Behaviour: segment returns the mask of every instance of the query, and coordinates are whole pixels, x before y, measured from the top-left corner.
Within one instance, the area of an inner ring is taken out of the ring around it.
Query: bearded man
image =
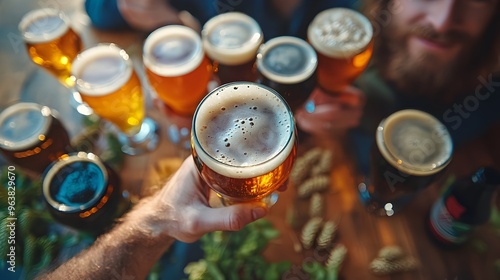
[[[352,133],[359,158],[366,157],[377,126],[381,120],[396,111],[404,109],[417,109],[430,113],[443,122],[450,132],[456,149],[465,144],[469,146],[480,146],[484,151],[473,150],[479,153],[488,153],[495,141],[496,127],[500,121],[500,14],[499,0],[472,1],[468,0],[372,0],[365,3],[364,12],[370,19],[374,27],[374,52],[370,66],[355,83],[355,88],[348,88],[344,96],[333,98],[316,91],[313,97],[314,106],[307,106],[297,113],[297,122],[302,129],[313,134],[329,135],[332,129],[344,129],[358,126]],[[489,156],[490,160],[482,160],[476,165],[492,165],[496,157]]]

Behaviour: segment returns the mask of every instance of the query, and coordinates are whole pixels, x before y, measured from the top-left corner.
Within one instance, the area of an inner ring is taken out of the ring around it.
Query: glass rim
[[[3,110],[0,114],[0,123],[2,123],[17,110],[21,107],[21,110],[27,110],[40,113],[44,119],[44,122],[40,130],[36,132],[33,136],[38,136],[39,137],[34,138],[25,139],[21,141],[16,141],[17,145],[13,145],[11,141],[6,140],[1,134],[0,137],[0,148],[12,152],[25,149],[30,147],[37,143],[42,142],[39,138],[40,136],[38,135],[48,133],[53,120],[55,117],[51,108],[47,106],[32,102],[19,102],[9,106]]]
[[[351,58],[365,51],[370,45],[373,40],[373,27],[369,19],[363,14],[353,9],[337,7],[339,8],[333,8],[327,9],[317,14],[309,25],[307,31],[307,36],[308,40],[315,50],[317,50],[322,55],[333,58]],[[318,23],[326,20],[324,19],[333,14],[340,14],[345,13],[358,22],[362,25],[364,31],[367,32],[367,40],[364,40],[361,45],[350,50],[344,50],[341,48],[333,48],[325,45],[321,39],[317,35],[315,29],[318,29]]]
[[[215,163],[233,169],[241,169],[261,166],[270,162],[280,155],[284,151],[288,149],[293,150],[289,147],[295,145],[295,123],[293,114],[288,104],[282,96],[275,90],[267,86],[253,82],[236,81],[224,84],[214,89],[201,100],[194,113],[192,123],[192,129],[193,149],[200,155],[200,151],[210,160]],[[271,93],[281,101],[285,107],[287,111],[290,123],[290,132],[285,144],[270,158],[264,161],[255,164],[243,166],[237,166],[225,163],[218,160],[208,153],[201,144],[198,138],[196,126],[196,117],[204,102],[214,94],[225,88],[237,86],[243,86],[254,86],[259,87]],[[197,146],[200,150],[196,149]]]
[[[413,109],[405,109],[393,113],[381,121],[377,127],[376,134],[376,142],[377,148],[386,161],[388,161],[390,165],[406,173],[419,176],[432,175],[442,170],[451,162],[453,155],[453,143],[451,136],[446,128],[437,118],[426,112]],[[386,127],[388,122],[391,123],[393,119],[397,118],[405,114],[417,114],[425,119],[425,121],[433,123],[442,128],[446,131],[446,139],[442,140],[449,143],[449,152],[444,153],[446,158],[428,166],[419,167],[402,159],[395,154],[394,150],[388,147],[386,139],[389,137]]]
[[[68,18],[64,12],[60,10],[53,8],[38,8],[30,11],[23,15],[21,20],[18,25],[18,30],[20,31],[21,35],[26,42],[31,43],[43,43],[51,41],[60,37],[66,32],[70,29],[70,22]],[[41,36],[29,36],[27,33],[26,28],[30,25],[35,21],[46,16],[56,16],[60,18],[65,24],[50,33],[45,33]]]
[[[106,188],[109,176],[105,166],[98,156],[92,153],[79,152],[77,153],[67,154],[60,157],[57,160],[47,167],[42,177],[42,194],[52,208],[58,211],[66,213],[74,213],[87,210],[98,201],[100,200],[102,195],[106,192]],[[92,163],[98,166],[101,171],[104,178],[103,187],[99,188],[92,198],[88,201],[79,206],[68,206],[53,199],[50,193],[50,186],[53,178],[65,167],[72,163],[76,162],[79,161],[83,161]]]
[[[115,92],[128,82],[135,71],[130,57],[126,51],[115,43],[99,43],[80,52],[75,58],[72,63],[72,68],[71,73],[75,80],[75,87],[79,93],[83,95],[96,97],[99,96],[104,96]],[[81,78],[81,73],[88,63],[104,57],[109,57],[112,56],[117,56],[125,63],[126,69],[115,75],[112,80],[105,82],[106,83],[96,85],[88,82]]]
[[[177,77],[185,75],[192,72],[201,65],[205,57],[205,53],[200,35],[191,28],[183,25],[168,25],[159,28],[150,33],[144,42],[143,47],[142,54],[144,66],[146,68],[155,74],[162,77]],[[195,50],[191,55],[190,59],[181,63],[174,65],[163,65],[151,59],[151,49],[159,42],[165,38],[167,38],[172,35],[182,35],[193,40],[195,44]]]
[[[308,43],[304,40],[296,37],[288,36],[279,36],[268,41],[260,46],[256,57],[256,61],[257,69],[267,78],[279,83],[288,84],[293,84],[302,82],[306,80],[312,76],[315,72],[317,68],[318,62],[317,56],[315,51],[313,47]],[[307,67],[305,67],[301,73],[295,74],[290,76],[280,75],[268,69],[262,64],[264,64],[263,60],[265,55],[271,50],[282,43],[289,43],[298,46],[303,49],[308,53]]]
[[[208,56],[212,59],[226,65],[236,65],[245,63],[255,59],[255,55],[264,38],[262,30],[257,21],[251,17],[241,12],[228,12],[226,13],[220,14],[213,17],[206,22],[202,28],[201,35],[203,46]],[[215,28],[221,24],[230,23],[233,22],[239,22],[247,24],[251,30],[251,37],[240,46],[236,48],[227,48],[218,46],[213,44],[210,39],[210,35]]]

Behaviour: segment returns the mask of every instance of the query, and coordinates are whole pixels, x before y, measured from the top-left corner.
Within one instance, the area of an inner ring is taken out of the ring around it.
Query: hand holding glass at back
[[[350,86],[357,77],[362,74],[371,59],[373,48],[373,29],[371,23],[364,15],[351,9],[339,8],[332,8],[319,13],[310,24],[308,30],[308,41],[316,51],[318,56],[317,77],[318,86],[314,91],[304,107],[299,109],[296,115],[300,127],[308,133],[320,135],[329,134],[335,131],[340,131],[357,126],[361,117],[364,103],[364,95],[357,89]]]

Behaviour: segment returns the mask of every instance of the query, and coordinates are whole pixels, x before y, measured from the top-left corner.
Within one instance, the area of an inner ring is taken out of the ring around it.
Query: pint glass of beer
[[[376,130],[375,143],[372,147],[370,158],[370,175],[368,181],[360,184],[358,188],[362,202],[367,206],[368,210],[380,215],[391,216],[413,199],[420,191],[432,183],[442,172],[451,160],[453,151],[452,139],[447,129],[438,119],[427,113],[416,110],[403,110],[392,114],[381,122]]]
[[[49,8],[44,8],[31,11],[24,16],[19,24],[19,28],[25,43],[29,56],[33,62],[50,73],[56,78],[66,87],[72,90],[76,81],[71,74],[72,63],[78,53],[82,51],[83,47],[82,41],[79,35],[70,27],[69,20],[64,13],[58,10]],[[71,104],[81,114],[88,115],[92,113],[90,109],[82,103],[81,98],[77,92],[71,91]]]
[[[296,37],[282,36],[270,40],[260,47],[257,56],[257,66],[259,77],[258,82],[274,89],[281,94],[291,108],[293,112],[306,101],[316,85],[316,80],[317,56],[313,48],[305,41]]]
[[[69,136],[64,126],[58,119],[55,112],[48,107],[33,103],[20,102],[10,106],[0,112],[0,150],[9,162],[25,170],[28,174],[36,177],[41,175],[47,166],[64,154],[71,151],[70,140]]]
[[[114,219],[120,215],[119,211],[125,209],[126,201],[121,194],[119,178],[115,172],[105,164],[95,155],[90,153],[79,152],[77,153],[64,155],[60,159],[49,166],[44,174],[42,181],[42,192],[44,200],[50,213],[57,221],[74,228],[96,232],[100,232],[112,225]]]
[[[60,11],[48,8],[31,11],[25,15],[19,24],[19,28],[24,39],[29,54],[34,63],[44,68],[58,79],[61,83],[70,88],[74,86],[74,80],[71,76],[71,66],[72,62],[77,55],[83,48],[82,42],[80,36],[70,27],[68,18]]]
[[[373,29],[369,20],[360,13],[350,9],[342,8],[332,8],[319,13],[308,27],[308,40],[317,52],[318,56],[318,61],[317,80],[320,87],[326,92],[332,94],[341,92],[344,88],[352,83],[365,69],[368,64],[372,54],[373,46]]]
[[[145,118],[145,103],[140,81],[134,69],[128,54],[124,50],[113,44],[102,44],[90,48],[80,53],[73,63],[72,72],[76,79],[76,88],[82,96],[83,101],[91,107],[97,115],[111,122],[120,131],[119,138],[122,143],[122,151],[127,154],[134,155],[154,150],[158,144],[157,125],[151,118]]]
[[[238,81],[249,81],[254,82],[257,77],[255,66],[255,59],[257,51],[263,40],[263,33],[258,23],[252,18],[242,13],[236,12],[228,12],[216,16],[210,19],[204,26],[202,32],[202,36],[203,46],[207,54],[212,61],[214,71],[217,75],[221,84]]]
[[[287,104],[277,92],[267,87],[251,82],[236,82],[223,85],[209,93],[201,102],[197,108],[193,119],[192,130],[192,151],[195,162],[202,178],[222,199],[224,204],[253,201],[261,201],[273,203],[276,196],[269,196],[287,180],[296,155],[296,139],[293,115]]]
[[[143,53],[143,58],[146,74],[149,84],[163,102],[177,114],[183,115],[191,117],[197,105],[203,97],[208,92],[207,88],[212,76],[212,70],[211,65],[204,52],[200,36],[193,30],[189,27],[176,25],[170,25],[158,29],[152,32],[147,38],[144,44]]]

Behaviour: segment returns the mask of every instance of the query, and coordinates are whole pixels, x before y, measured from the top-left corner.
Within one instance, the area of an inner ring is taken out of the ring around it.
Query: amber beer
[[[217,75],[221,84],[238,81],[256,81],[257,75],[255,67],[255,59],[257,51],[263,40],[263,33],[258,23],[252,18],[242,13],[236,12],[229,12],[212,17],[204,26],[202,32],[202,36],[203,46],[207,54],[212,61],[214,71]]]
[[[317,52],[318,56],[318,83],[325,91],[333,94],[342,91],[345,87],[349,85],[363,72],[368,64],[372,55],[373,47],[373,29],[369,20],[364,16],[356,11],[344,8],[334,8],[323,11],[317,15],[309,26],[308,31],[308,40]]]
[[[83,47],[81,37],[70,27],[68,18],[60,11],[53,9],[45,8],[32,11],[26,14],[22,19],[19,25],[19,29],[22,35],[26,45],[28,53],[34,63],[42,67],[55,76],[61,83],[70,88],[74,85],[74,80],[71,76],[71,66],[74,59]]]
[[[52,162],[62,155],[71,150],[69,135],[63,125],[57,118],[55,112],[48,107],[33,103],[28,103],[22,102],[10,106],[0,113],[0,150],[9,162],[14,165],[18,166],[35,176],[39,176],[45,169]]]
[[[361,184],[359,188],[362,200],[369,210],[378,214],[390,216],[394,214],[410,201],[423,189],[433,182],[442,172],[451,160],[453,149],[451,137],[447,129],[439,120],[424,112],[416,110],[402,110],[391,115],[380,123],[376,132],[376,145],[372,146],[370,162],[370,176],[368,184]]]
[[[258,82],[274,89],[281,94],[293,111],[300,107],[307,99],[316,85],[316,78],[317,56],[313,48],[305,41],[298,38],[287,36],[282,36],[270,40],[260,47],[257,56],[257,65],[259,77]]]
[[[91,153],[78,152],[73,154],[66,154],[47,168],[42,180],[42,191],[43,197],[49,211],[54,218],[63,224],[79,229],[99,232],[112,225],[114,219],[120,215],[120,207],[126,204],[121,194],[119,178],[115,172],[104,163],[95,155]]]
[[[236,82],[226,84],[214,90],[205,97],[197,108],[194,116],[192,128],[192,149],[194,158],[202,178],[212,189],[223,197],[233,202],[260,200],[270,194],[286,182],[295,158],[296,150],[295,127],[292,113],[286,103],[278,93],[271,89],[255,83],[247,82]]]
[[[131,61],[128,55],[124,50],[113,44],[102,44],[88,49],[79,54],[73,64],[73,74],[77,80],[76,87],[82,96],[83,101],[87,103],[94,111],[98,115],[114,124],[123,132],[128,135],[133,135],[140,131],[142,122],[145,116],[144,99],[140,81],[134,69]]]
[[[185,26],[171,25],[157,29],[149,35],[144,44],[143,53],[143,59],[146,73],[149,83],[161,100],[168,106],[178,114],[191,116],[200,100],[207,94],[207,87],[212,75],[212,69],[209,61],[204,52],[200,36],[193,30]]]

